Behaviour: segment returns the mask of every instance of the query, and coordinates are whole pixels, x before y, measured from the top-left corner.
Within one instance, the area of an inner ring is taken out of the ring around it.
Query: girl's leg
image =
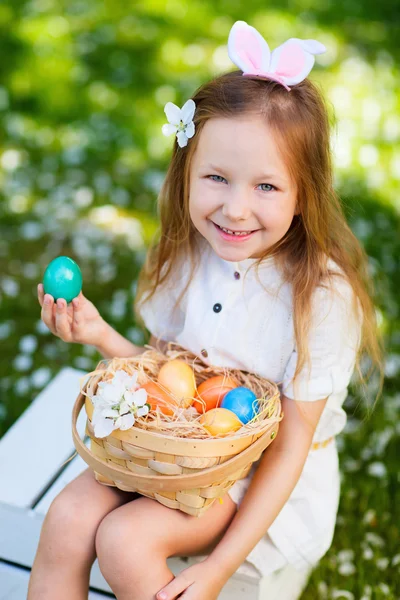
[[[87,600],[88,594],[90,570],[96,557],[95,548],[95,535],[100,522],[108,513],[124,503],[133,500],[134,495],[117,489],[98,484],[91,469],[87,469],[67,485],[53,501],[45,517],[29,583],[28,600]]]
[[[153,500],[144,497],[128,503],[112,511],[101,523],[96,533],[96,548],[100,569],[118,600],[154,600],[156,593],[172,579],[173,575],[167,566],[166,559],[172,556],[207,554],[223,536],[236,512],[237,506],[226,493],[222,504],[217,501],[200,517],[192,517],[178,510],[170,509]]]

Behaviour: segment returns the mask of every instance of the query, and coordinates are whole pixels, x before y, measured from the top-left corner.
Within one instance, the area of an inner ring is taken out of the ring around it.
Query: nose
[[[249,199],[243,189],[237,189],[231,191],[227,196],[227,198],[222,208],[222,214],[230,221],[235,222],[243,220],[247,220],[251,214],[250,203]]]

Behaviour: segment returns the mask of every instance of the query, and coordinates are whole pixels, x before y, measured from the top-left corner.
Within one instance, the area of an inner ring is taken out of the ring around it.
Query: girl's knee
[[[166,547],[162,542],[160,536],[154,535],[150,521],[148,511],[142,509],[138,501],[137,509],[128,514],[122,507],[112,512],[103,519],[97,530],[95,541],[95,547],[100,569],[104,577],[112,587],[115,582],[121,583],[128,572],[130,581],[137,573],[138,577],[148,569],[149,565],[158,561],[165,562],[167,557]]]
[[[95,547],[94,543],[97,524],[86,511],[82,511],[76,498],[71,494],[67,492],[61,494],[55,498],[49,508],[43,523],[40,539],[40,550],[47,553],[50,561],[55,562],[84,559],[95,559]]]

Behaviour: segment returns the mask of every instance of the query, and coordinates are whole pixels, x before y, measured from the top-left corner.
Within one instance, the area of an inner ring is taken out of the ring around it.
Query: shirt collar
[[[252,266],[257,263],[258,259],[254,258],[250,258],[239,261],[233,262],[224,260],[220,258],[220,260],[228,266],[233,267],[237,272],[243,273],[247,271]],[[259,267],[261,269],[264,267],[269,266],[273,264],[275,259],[272,256],[262,261]]]
[[[208,251],[212,253],[214,256],[216,258],[229,269],[235,270],[243,274],[251,267],[256,263],[258,259],[254,258],[250,258],[239,261],[228,261],[218,256],[214,251],[208,242],[207,242],[202,235],[199,239],[200,244],[205,244]],[[264,267],[268,267],[274,264],[275,260],[273,256],[270,256],[262,261],[259,267],[261,269]]]

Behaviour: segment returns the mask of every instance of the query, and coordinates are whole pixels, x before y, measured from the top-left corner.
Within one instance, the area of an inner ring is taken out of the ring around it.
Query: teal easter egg
[[[82,288],[82,276],[81,271],[77,263],[67,256],[59,256],[49,263],[45,271],[43,281],[44,293],[52,295],[55,301],[59,298],[64,298],[68,304],[74,298],[79,295]]]
[[[230,410],[235,413],[241,422],[245,424],[255,417],[258,411],[258,404],[256,395],[249,389],[243,386],[240,386],[229,391],[223,398],[220,405],[223,408]]]

